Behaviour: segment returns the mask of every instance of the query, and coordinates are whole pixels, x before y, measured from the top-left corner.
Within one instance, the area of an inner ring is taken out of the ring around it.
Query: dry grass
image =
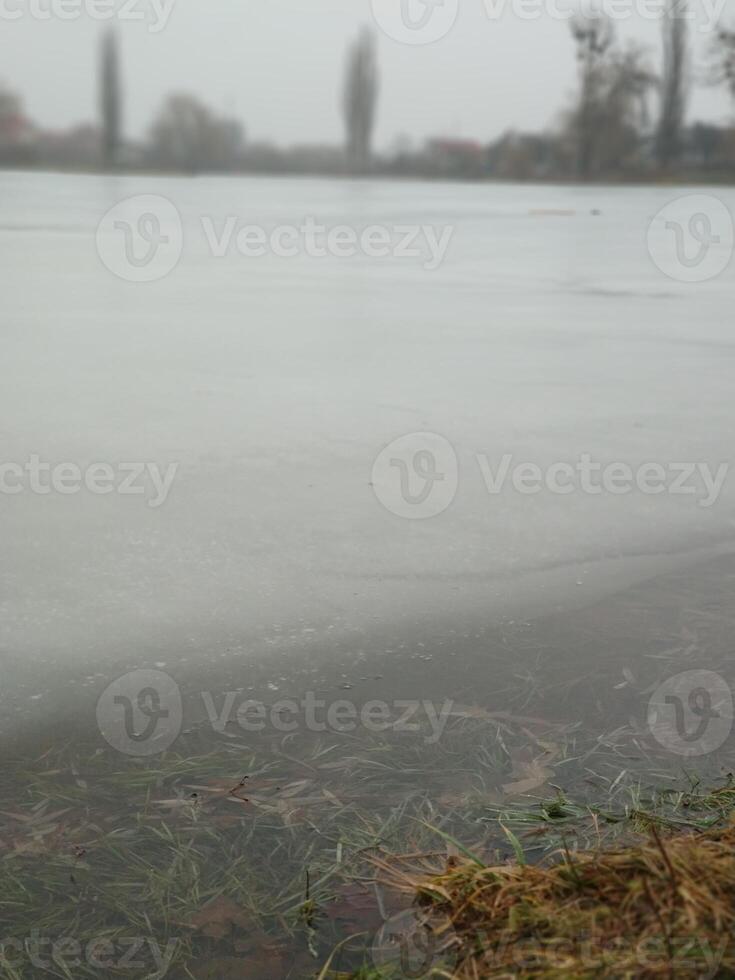
[[[516,863],[491,867],[453,861],[443,874],[414,882],[421,904],[431,908],[445,947],[448,924],[454,935],[455,971],[441,975],[465,979],[526,976],[537,978],[728,976],[735,975],[735,821],[713,830],[667,836],[652,821],[647,839],[636,845],[576,854],[564,849],[538,867]]]

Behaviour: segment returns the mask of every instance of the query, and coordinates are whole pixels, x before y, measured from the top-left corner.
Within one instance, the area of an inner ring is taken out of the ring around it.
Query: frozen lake
[[[137,663],[204,664],[243,650],[256,654],[285,645],[307,652],[324,637],[393,629],[397,635],[489,626],[578,606],[697,556],[730,549],[734,536],[735,474],[708,488],[707,478],[731,458],[735,340],[732,336],[733,265],[699,283],[673,277],[664,242],[665,214],[651,240],[650,223],[673,200],[702,191],[675,189],[430,184],[224,178],[109,177],[0,173],[0,262],[2,269],[0,444],[6,484],[0,502],[3,551],[0,638],[6,700],[25,713],[39,695],[53,698],[54,679]],[[117,251],[126,226],[181,252],[167,276],[140,283],[142,253]],[[349,235],[322,252],[305,242],[304,223],[328,228],[380,229],[350,256]],[[174,209],[141,226],[132,203],[96,229],[112,207],[139,194],[165,199]],[[582,457],[599,466],[622,465],[601,492],[590,492],[570,470]],[[518,463],[530,463],[542,473],[538,493],[526,489]],[[265,255],[247,254],[261,239],[235,237],[245,225],[263,228]],[[132,481],[144,465],[139,493],[120,493],[123,470]],[[734,190],[706,191],[735,212]],[[675,493],[676,464],[697,468]],[[415,227],[423,254],[411,255],[405,230]],[[667,485],[655,493],[657,469],[639,473],[645,463],[662,469]],[[505,458],[508,477],[497,493],[490,491]],[[157,490],[150,470],[173,481]],[[88,482],[74,492],[75,472]]]

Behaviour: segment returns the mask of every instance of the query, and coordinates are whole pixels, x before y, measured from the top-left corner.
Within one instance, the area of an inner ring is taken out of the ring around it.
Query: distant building
[[[24,113],[22,103],[19,97],[10,91],[0,89],[0,162],[8,164],[29,162],[33,155],[35,136],[35,129]]]
[[[0,117],[0,146],[7,147],[27,146],[32,143],[34,132],[32,125],[28,119],[22,114],[15,113]]]
[[[89,124],[81,124],[64,131],[42,131],[38,133],[36,144],[37,158],[45,164],[53,166],[87,169],[98,168],[102,160],[102,138],[99,128]]]

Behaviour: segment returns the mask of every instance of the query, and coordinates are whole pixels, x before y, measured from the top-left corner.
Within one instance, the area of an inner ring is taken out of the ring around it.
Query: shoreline
[[[466,604],[460,629],[447,610],[406,613],[389,621],[367,620],[339,630],[314,620],[313,626],[247,638],[223,628],[202,659],[199,643],[172,642],[150,646],[147,653],[93,662],[55,662],[46,666],[47,689],[38,691],[37,662],[30,665],[33,681],[26,681],[23,701],[10,699],[11,682],[5,684],[2,742],[20,747],[26,740],[43,740],[47,731],[96,732],[95,703],[105,688],[120,677],[140,670],[157,671],[171,677],[184,699],[184,728],[208,723],[207,704],[221,705],[228,691],[244,692],[265,702],[302,696],[309,691],[326,692],[333,699],[411,699],[439,704],[453,698],[465,703],[472,692],[491,703],[500,678],[516,669],[520,657],[533,657],[554,639],[558,657],[556,676],[575,674],[574,660],[586,665],[588,658],[601,672],[615,668],[607,659],[631,604],[646,609],[644,596],[651,596],[646,618],[676,613],[675,598],[689,591],[707,605],[728,599],[721,586],[731,573],[735,583],[735,549],[725,544],[718,548],[686,550],[675,554],[605,560],[527,574],[522,580],[536,598],[533,614],[523,597],[491,616],[481,602]],[[645,621],[630,642],[639,649],[650,643]],[[594,642],[585,650],[579,630],[597,633]],[[454,603],[457,617],[463,603]],[[488,684],[488,668],[495,680]]]
[[[639,174],[626,176],[593,178],[581,181],[575,176],[564,177],[522,178],[487,176],[479,177],[386,173],[355,174],[340,172],[328,172],[248,170],[236,171],[198,171],[192,172],[149,168],[133,169],[116,169],[65,167],[48,164],[35,166],[0,165],[0,173],[37,174],[67,176],[179,178],[184,179],[241,178],[277,180],[301,180],[355,182],[381,182],[489,186],[608,188],[644,188],[735,187],[735,171],[710,174],[687,172],[667,176],[657,175],[646,176]]]

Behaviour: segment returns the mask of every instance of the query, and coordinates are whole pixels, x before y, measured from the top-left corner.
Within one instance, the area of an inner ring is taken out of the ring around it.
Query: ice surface
[[[216,657],[233,636],[247,642],[395,620],[489,621],[587,600],[698,549],[728,547],[733,534],[733,475],[711,509],[687,495],[488,494],[476,458],[483,453],[494,467],[505,453],[544,466],[588,453],[607,462],[707,462],[714,468],[731,457],[735,339],[732,335],[732,269],[701,285],[669,280],[652,262],[645,243],[650,219],[681,190],[215,178],[193,179],[6,174],[0,176],[0,265],[2,272],[0,439],[1,460],[25,462],[32,453],[52,462],[177,462],[178,475],[166,504],[153,510],[140,495],[0,495],[2,548],[0,640],[7,690],[22,676],[24,697],[43,691],[46,666],[60,663],[83,675],[102,662]],[[269,228],[313,216],[323,224],[453,226],[453,239],[445,262],[432,272],[411,258],[221,257],[208,255],[199,222],[204,214],[220,225],[231,215]],[[135,194],[163,194],[183,213],[187,244],[180,265],[164,280],[140,285],[117,279],[95,252],[95,228],[108,207]],[[426,430],[447,438],[459,459],[459,491],[449,509],[428,521],[405,520],[380,505],[370,484],[375,457],[394,438]],[[735,212],[735,191],[719,188],[715,194]],[[573,210],[574,215],[533,215],[542,209]]]

